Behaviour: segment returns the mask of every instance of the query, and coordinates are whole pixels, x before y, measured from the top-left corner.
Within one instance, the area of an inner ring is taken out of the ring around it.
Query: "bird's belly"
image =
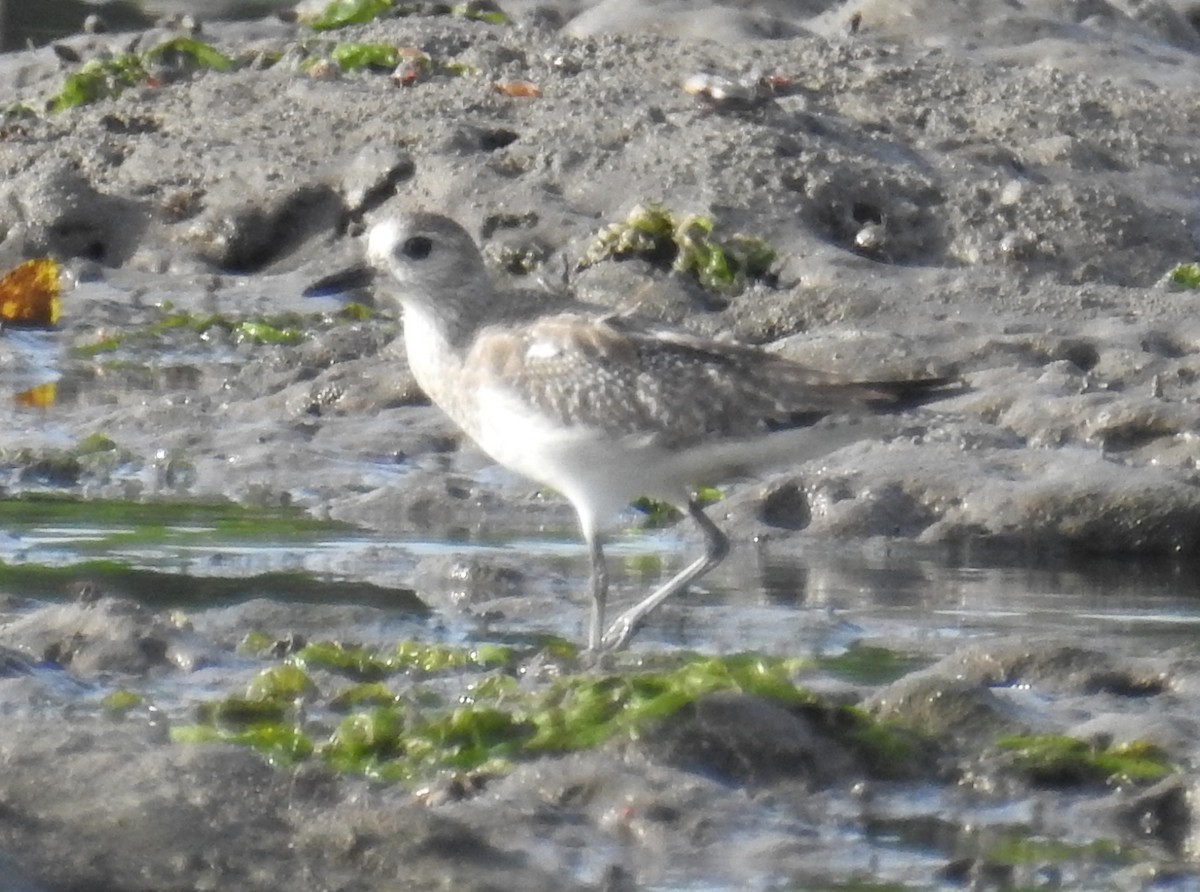
[[[481,408],[477,415],[477,426],[473,434],[479,446],[499,463],[559,492],[575,506],[585,527],[601,525],[639,496],[648,496],[680,504],[687,499],[687,488],[671,478],[668,456],[662,450],[634,439],[613,439],[596,430],[584,427],[564,427],[549,419],[511,407],[493,404],[490,408]]]

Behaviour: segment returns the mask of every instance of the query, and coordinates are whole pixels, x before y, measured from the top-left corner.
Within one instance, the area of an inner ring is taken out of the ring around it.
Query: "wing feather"
[[[704,340],[675,332],[653,332],[623,326],[619,319],[561,315],[518,326],[498,326],[481,331],[462,369],[476,391],[499,388],[557,424],[593,429],[609,437],[640,437],[670,449],[710,438],[746,438],[771,430],[809,426],[832,414],[857,414],[906,402],[905,388],[915,396],[944,382],[934,378],[911,382],[862,384],[817,371],[753,347]]]

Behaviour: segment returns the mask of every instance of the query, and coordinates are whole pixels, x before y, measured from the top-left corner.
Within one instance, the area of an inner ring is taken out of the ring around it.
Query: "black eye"
[[[406,256],[415,260],[422,260],[429,256],[433,248],[433,241],[427,237],[421,236],[414,236],[406,240],[402,246],[402,253]]]

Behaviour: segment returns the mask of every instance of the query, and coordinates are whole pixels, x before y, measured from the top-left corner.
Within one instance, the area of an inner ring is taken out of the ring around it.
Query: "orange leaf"
[[[541,90],[535,83],[526,80],[512,79],[502,79],[494,84],[494,89],[501,94],[512,97],[534,98],[542,96]]]
[[[51,258],[45,257],[25,262],[11,270],[0,280],[0,323],[19,326],[53,326],[59,317],[59,271],[57,263]]]
[[[15,399],[18,405],[31,408],[48,408],[54,404],[57,396],[57,385],[54,381],[32,387],[15,395]]]

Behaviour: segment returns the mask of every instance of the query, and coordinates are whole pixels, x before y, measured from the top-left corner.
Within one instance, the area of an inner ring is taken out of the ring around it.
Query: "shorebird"
[[[757,348],[642,327],[626,315],[567,312],[545,315],[546,300],[528,292],[498,290],[491,282],[475,241],[460,225],[444,216],[419,212],[390,217],[371,227],[366,238],[369,264],[388,277],[403,310],[404,339],[411,370],[431,400],[495,461],[558,492],[573,504],[591,558],[589,648],[593,653],[623,648],[653,609],[713,569],[727,554],[730,542],[693,497],[693,487],[732,478],[781,460],[797,464],[889,429],[878,422],[932,395],[947,382],[939,377],[886,383],[853,381],[806,367]],[[690,516],[704,536],[704,554],[605,627],[608,575],[603,548],[605,523],[641,495],[670,503]]]

